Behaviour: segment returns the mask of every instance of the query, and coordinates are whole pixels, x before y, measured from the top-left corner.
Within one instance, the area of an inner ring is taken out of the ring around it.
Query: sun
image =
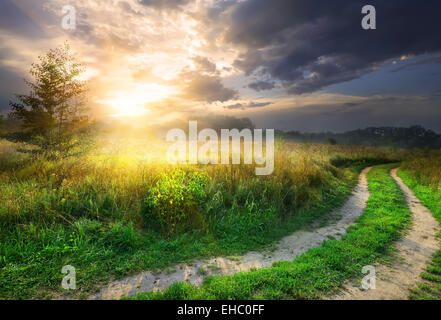
[[[112,98],[107,100],[100,100],[99,102],[109,105],[115,112],[112,116],[115,117],[138,117],[147,114],[149,111],[146,105],[151,102],[159,101],[173,94],[174,90],[172,87],[158,84],[135,84],[131,90],[119,91],[114,92]]]

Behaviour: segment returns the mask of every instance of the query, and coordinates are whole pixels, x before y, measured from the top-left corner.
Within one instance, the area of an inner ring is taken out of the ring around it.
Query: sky
[[[437,0],[372,0],[368,1],[350,0],[112,0],[0,0],[0,111],[6,114],[14,94],[28,92],[22,78],[27,78],[31,63],[36,61],[38,56],[68,41],[72,49],[88,69],[82,77],[90,83],[89,103],[98,119],[119,119],[138,125],[155,125],[202,117],[227,119],[248,118],[258,127],[307,132],[333,131],[340,132],[373,126],[400,126],[421,125],[441,133],[441,2]],[[362,7],[368,4],[376,8],[376,30],[362,29]],[[62,23],[70,12],[62,11],[67,4],[75,9],[75,29],[64,29]]]

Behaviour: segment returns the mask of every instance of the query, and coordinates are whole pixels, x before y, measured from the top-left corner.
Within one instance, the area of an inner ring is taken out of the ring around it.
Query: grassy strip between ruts
[[[400,238],[403,229],[409,222],[410,212],[406,205],[404,197],[398,186],[390,176],[388,171],[395,165],[385,165],[373,168],[368,175],[369,189],[371,194],[365,213],[358,219],[357,224],[348,228],[348,233],[340,240],[333,240],[325,241],[322,246],[310,250],[296,259],[292,262],[279,262],[268,268],[238,273],[231,276],[215,276],[207,277],[201,287],[197,288],[187,283],[175,283],[163,292],[152,292],[140,294],[131,299],[316,299],[332,292],[341,286],[343,279],[362,276],[361,270],[363,266],[371,264],[378,258],[390,252],[393,247],[393,242]]]
[[[421,274],[422,279],[426,280],[418,284],[416,288],[412,288],[409,298],[414,299],[431,299],[441,299],[441,250],[434,255],[429,267],[428,265],[425,272]],[[406,170],[399,170],[398,174],[403,180],[413,191],[417,197],[421,200],[422,204],[428,208],[433,214],[436,219],[441,223],[441,189],[436,190],[435,187],[427,186],[419,183],[417,179],[413,176],[411,172]]]

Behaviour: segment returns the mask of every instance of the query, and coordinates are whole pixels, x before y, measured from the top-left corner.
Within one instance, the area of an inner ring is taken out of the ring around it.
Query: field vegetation
[[[431,211],[441,225],[441,151],[426,151],[415,152],[412,157],[403,162],[398,174],[427,208]],[[411,290],[410,298],[419,300],[423,299],[426,300],[441,299],[441,249],[434,256],[430,264],[421,276],[421,281],[416,288]]]
[[[203,165],[187,166],[169,165],[164,160],[164,142],[153,139],[111,137],[99,137],[92,151],[59,159],[48,158],[43,155],[17,152],[27,146],[2,140],[0,146],[0,298],[48,298],[61,292],[62,267],[69,264],[76,267],[78,294],[83,298],[96,288],[96,284],[148,269],[154,270],[192,259],[216,255],[231,255],[266,246],[322,216],[341,204],[354,186],[360,169],[368,165],[393,159],[388,149],[349,146],[278,143],[276,147],[274,174],[267,176],[255,176],[254,166]]]
[[[26,82],[29,92],[15,95],[8,118],[0,117],[0,299],[20,299],[51,298],[70,295],[74,298],[86,298],[103,283],[145,270],[160,270],[179,263],[212,256],[236,256],[248,251],[269,248],[279,239],[320,219],[325,222],[334,208],[341,206],[356,184],[359,171],[368,166],[377,165],[368,175],[370,195],[366,211],[340,240],[330,240],[291,261],[276,263],[270,268],[224,276],[207,277],[200,288],[178,282],[161,293],[143,293],[134,299],[310,299],[333,293],[346,279],[358,277],[362,266],[373,263],[391,251],[395,240],[399,239],[409,222],[410,213],[401,190],[389,174],[390,168],[401,165],[400,175],[441,223],[441,151],[429,151],[441,146],[441,136],[418,126],[407,128],[369,128],[341,134],[310,134],[277,132],[279,140],[276,145],[274,173],[267,176],[256,176],[254,165],[170,165],[165,156],[168,145],[155,134],[135,130],[119,130],[94,121],[88,102],[89,87],[84,77],[85,67],[70,51],[68,43],[41,56],[32,66]],[[411,298],[432,299],[441,297],[441,250],[422,276],[421,284],[412,290]],[[75,266],[78,291],[66,292],[61,288],[62,268],[67,265]],[[250,119],[226,118],[220,121],[233,119],[244,127],[253,127]],[[421,147],[426,149],[403,150],[398,147]],[[371,144],[379,147],[354,146],[350,144]]]
[[[407,206],[402,192],[388,172],[397,164],[374,167],[368,175],[369,188],[371,193],[365,212],[358,220],[356,225],[348,228],[348,233],[340,240],[331,240],[324,242],[322,246],[312,249],[290,262],[282,262],[276,263],[270,268],[247,272],[237,273],[232,276],[214,276],[206,278],[204,282],[200,288],[196,288],[187,283],[176,283],[163,292],[154,292],[138,295],[133,299],[241,299],[317,299],[334,292],[341,286],[344,279],[359,277],[362,267],[373,263],[378,259],[391,252],[394,241],[399,239],[402,232],[409,222],[410,211]]]

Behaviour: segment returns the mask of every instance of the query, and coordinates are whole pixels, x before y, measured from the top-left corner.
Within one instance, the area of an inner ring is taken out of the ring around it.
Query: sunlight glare
[[[174,92],[173,88],[164,85],[152,84],[136,84],[133,90],[115,92],[114,97],[108,100],[102,100],[98,102],[109,105],[117,112],[111,115],[114,117],[135,117],[144,115],[149,112],[146,106],[147,103],[161,100],[173,94]]]

